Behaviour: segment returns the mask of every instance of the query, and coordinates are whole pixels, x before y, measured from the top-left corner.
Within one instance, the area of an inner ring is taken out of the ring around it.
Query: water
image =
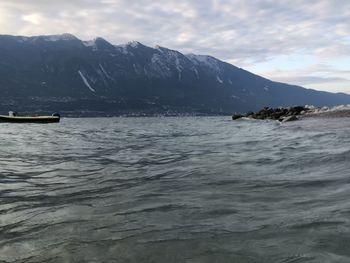
[[[180,118],[119,118],[63,119],[60,124],[39,125],[35,124],[0,124],[0,262],[285,262],[350,262],[350,256],[350,148],[350,119],[310,119],[282,125],[276,122],[252,121],[230,121],[229,117]]]

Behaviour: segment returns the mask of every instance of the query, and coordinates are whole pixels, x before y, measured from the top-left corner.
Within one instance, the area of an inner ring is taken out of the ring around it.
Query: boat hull
[[[57,123],[60,121],[60,117],[58,116],[40,116],[36,117],[18,116],[8,116],[0,115],[0,123]]]

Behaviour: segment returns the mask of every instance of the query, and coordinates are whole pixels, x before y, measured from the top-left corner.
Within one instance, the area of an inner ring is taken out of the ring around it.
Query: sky
[[[83,40],[89,40],[100,36],[114,44],[121,44],[131,41],[138,41],[149,46],[159,45],[186,53],[211,55],[225,61],[272,80],[279,81],[319,90],[350,93],[350,0],[186,0],[62,0],[58,1],[44,0],[0,0],[0,34],[23,35],[27,36],[71,33]]]

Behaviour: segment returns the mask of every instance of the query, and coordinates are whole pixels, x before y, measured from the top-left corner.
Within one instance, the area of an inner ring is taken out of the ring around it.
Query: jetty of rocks
[[[232,115],[232,119],[235,120],[242,118],[246,118],[264,120],[268,119],[273,120],[277,120],[282,122],[298,120],[300,116],[307,114],[310,110],[311,109],[301,106],[296,106],[292,107],[288,107],[284,108],[284,107],[275,108],[265,107],[261,110],[257,112],[249,112],[243,115],[239,114]]]

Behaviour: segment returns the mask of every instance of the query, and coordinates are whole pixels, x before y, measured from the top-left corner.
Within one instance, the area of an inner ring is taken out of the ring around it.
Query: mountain
[[[311,104],[317,106],[345,104],[350,103],[350,96],[342,93],[335,94],[307,89],[297,86],[274,82],[209,56],[189,54],[185,55],[177,51],[158,46],[153,49],[138,42],[131,42],[124,45],[113,45],[101,37],[90,41],[83,41],[70,34],[57,35],[26,37],[22,36],[0,35],[0,112],[11,110],[34,112],[43,111],[54,111],[91,114],[174,114],[178,113],[201,114],[219,114],[252,111],[268,106],[276,107],[281,106]]]

